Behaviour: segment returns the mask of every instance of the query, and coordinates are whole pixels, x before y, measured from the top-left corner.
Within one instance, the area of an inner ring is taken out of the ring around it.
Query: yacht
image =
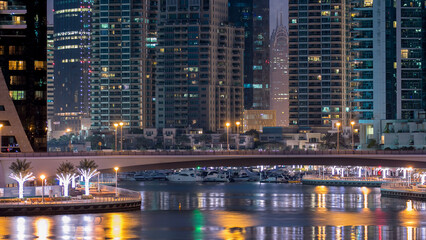
[[[203,181],[203,177],[199,175],[194,171],[187,170],[183,170],[183,171],[173,173],[173,174],[167,176],[167,179],[172,182],[199,182]]]
[[[229,182],[229,179],[226,173],[224,172],[220,172],[213,170],[214,171],[209,171],[203,181],[206,182]]]

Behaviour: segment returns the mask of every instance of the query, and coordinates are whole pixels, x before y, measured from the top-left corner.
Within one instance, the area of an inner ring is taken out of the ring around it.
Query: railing
[[[70,200],[58,201],[47,201],[41,202],[39,197],[36,201],[31,201],[31,199],[27,199],[26,201],[14,202],[5,202],[0,203],[0,209],[8,206],[17,205],[23,205],[21,206],[27,205],[31,206],[32,205],[85,205],[99,203],[121,203],[130,202],[141,201],[141,194],[138,192],[120,188],[117,188],[118,196],[116,197],[106,196],[108,197],[97,196],[92,199],[79,199],[75,197]],[[105,184],[100,186],[101,191],[110,193],[114,194],[116,189],[115,187],[106,186]],[[47,196],[45,199],[49,199]]]
[[[101,151],[81,152],[76,153],[72,152],[50,152],[28,153],[4,153],[0,154],[0,157],[14,158],[15,157],[19,158],[32,157],[51,157],[74,156],[90,157],[91,156],[139,156],[152,155],[161,156],[194,155],[194,156],[205,155],[222,156],[229,155],[236,155],[240,156],[247,155],[426,155],[426,150],[372,150],[368,151],[360,150],[321,150],[315,151],[311,150],[303,151],[294,150],[286,151],[275,150],[270,151],[250,150],[236,150],[226,151],[228,150],[218,151],[211,150],[203,151],[182,151],[176,150],[172,151],[160,150],[147,150],[145,151],[133,151],[105,152]]]
[[[405,182],[402,182],[398,183],[388,183],[382,184],[381,189],[399,191],[413,192],[420,193],[426,193],[426,186],[422,185],[418,186],[412,184],[412,183]]]
[[[375,177],[360,177],[362,178],[356,177],[337,177],[323,176],[325,177],[314,175],[306,175],[302,178],[308,180],[324,180],[343,181],[366,181],[385,182],[401,182],[402,180],[398,178],[384,178],[386,179]]]

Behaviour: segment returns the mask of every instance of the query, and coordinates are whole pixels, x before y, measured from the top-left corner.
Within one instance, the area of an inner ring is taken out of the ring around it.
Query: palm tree
[[[68,162],[65,162],[61,163],[57,170],[57,174],[56,175],[60,181],[62,181],[64,185],[64,196],[67,197],[69,196],[68,191],[69,183],[75,179],[78,176],[75,168],[73,164]]]
[[[17,181],[18,182],[19,192],[19,198],[23,198],[23,190],[24,184],[26,181],[30,181],[35,179],[35,177],[31,171],[30,173],[31,167],[31,163],[26,161],[26,158],[22,161],[18,159],[17,158],[16,162],[12,162],[11,166],[8,168],[12,171],[9,177]]]
[[[94,176],[100,173],[97,170],[98,165],[92,160],[84,159],[85,160],[81,160],[78,167],[78,170],[84,178],[85,182],[85,195],[89,195],[90,194],[89,191],[90,179]]]

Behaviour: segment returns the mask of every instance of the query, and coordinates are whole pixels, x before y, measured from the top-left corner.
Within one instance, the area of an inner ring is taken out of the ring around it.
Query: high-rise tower
[[[348,46],[349,30],[347,21],[349,6],[346,0],[338,1],[321,1],[289,0],[289,77],[290,99],[290,125],[297,125],[303,127],[314,127],[330,129],[334,122],[341,121],[344,127],[348,124],[348,113],[350,109],[348,102],[349,73],[348,68],[350,59]]]
[[[229,22],[238,27],[243,27],[245,32],[244,67],[244,109],[251,109],[265,110],[270,108],[270,90],[269,67],[270,59],[269,40],[270,36],[269,23],[269,1],[251,0],[229,0]]]
[[[156,79],[156,127],[175,127],[180,128],[193,127],[213,131],[225,128],[225,123],[238,121],[242,119],[243,105],[243,67],[244,29],[227,25],[228,15],[228,0],[195,0],[183,1],[169,0],[160,2],[158,29],[158,41]]]
[[[155,32],[155,26],[153,26],[152,17],[155,18],[157,1],[147,1],[127,0],[107,1],[95,0],[93,6],[94,10],[93,21],[93,56],[92,63],[93,75],[91,83],[91,110],[92,130],[113,130],[115,122],[124,122],[124,129],[139,129],[152,126],[155,106],[155,92],[152,73],[155,62],[151,59],[152,49],[156,45]]]
[[[46,14],[47,8],[45,0],[34,0],[30,1],[18,0],[0,1],[0,65],[1,69],[0,86],[0,122],[3,126],[1,130],[1,151],[20,151],[24,152],[41,151],[46,151],[47,140],[46,135],[47,98],[46,75],[46,45],[47,23]]]
[[[90,94],[89,90],[91,74],[89,70],[91,59],[91,33],[92,5],[91,1],[83,0],[72,0],[68,1],[54,1],[54,40],[55,46],[54,63],[55,76],[54,87],[54,115],[73,116],[81,115],[88,116],[90,107],[89,102]]]
[[[352,30],[354,43],[352,49],[355,54],[353,65],[353,81],[355,97],[353,101],[356,105],[354,111],[358,113],[360,128],[360,141],[361,145],[367,144],[371,138],[377,143],[381,142],[380,133],[398,131],[405,132],[407,129],[389,129],[385,120],[394,120],[401,123],[425,117],[420,115],[425,110],[424,91],[426,86],[425,82],[424,65],[426,61],[425,46],[426,39],[425,28],[426,17],[425,2],[420,0],[404,1],[400,0],[394,1],[376,1],[368,0],[358,1],[354,0],[352,12],[354,26]]]
[[[271,58],[270,63],[270,71],[271,85],[270,100],[271,110],[276,110],[276,120],[277,126],[282,126],[284,127],[289,125],[289,94],[288,71],[288,33],[287,29],[283,24],[283,19],[281,13],[280,19],[277,18],[277,27],[273,31],[271,38],[270,54]]]

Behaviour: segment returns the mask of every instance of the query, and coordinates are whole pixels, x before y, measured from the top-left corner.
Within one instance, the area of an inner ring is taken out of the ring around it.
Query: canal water
[[[116,213],[67,215],[27,217],[0,217],[0,239],[159,239],[295,239],[426,239],[426,203],[380,197],[380,189],[374,188],[307,186],[296,184],[236,183],[181,183],[159,182],[121,182],[119,186],[142,192],[142,211]]]

